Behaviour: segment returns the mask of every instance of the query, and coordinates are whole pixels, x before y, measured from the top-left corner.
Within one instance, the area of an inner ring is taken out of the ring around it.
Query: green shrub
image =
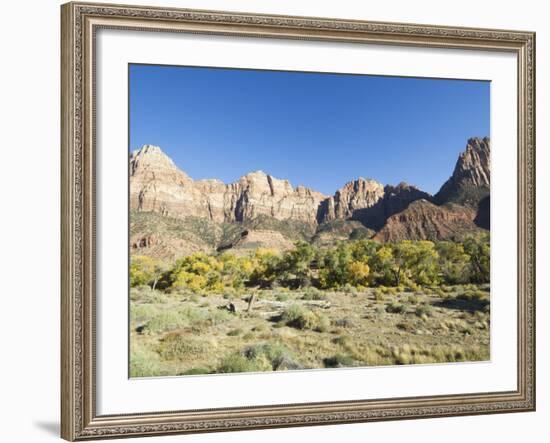
[[[216,310],[211,310],[207,312],[206,319],[207,322],[212,325],[218,325],[230,320],[233,318],[234,314],[233,314],[227,310],[223,309],[214,309]]]
[[[308,329],[320,332],[326,332],[330,326],[330,320],[323,314],[318,312],[312,311],[298,305],[294,304],[284,310],[281,316],[281,321],[287,325],[299,329]]]
[[[374,299],[377,301],[384,301],[385,299],[384,292],[380,289],[375,289],[373,292]]]
[[[330,325],[330,320],[324,315],[320,313],[312,311],[307,310],[301,317],[297,319],[293,326],[299,329],[307,329],[314,330],[318,332],[325,332],[329,329]]]
[[[348,317],[343,317],[345,318],[341,318],[334,321],[334,325],[341,328],[349,328],[353,326],[354,324],[354,322]]]
[[[326,296],[319,289],[312,287],[306,289],[306,290],[301,298],[304,300],[326,300]]]
[[[296,321],[303,316],[306,309],[300,305],[296,304],[292,304],[284,309],[284,311],[282,312],[280,320],[286,324],[290,324]]]
[[[184,360],[190,357],[198,357],[206,354],[214,346],[203,338],[194,337],[187,334],[185,335],[177,333],[168,333],[160,342],[157,348],[159,355],[166,360],[176,360],[174,359]]]
[[[130,303],[130,317],[131,321],[136,322],[145,322],[151,320],[154,316],[158,314],[159,310],[156,306],[148,304],[142,304]]]
[[[159,303],[163,303],[166,299],[166,295],[162,292],[157,290],[153,290],[148,286],[140,286],[136,287],[130,288],[130,300],[135,302],[136,301],[143,303],[148,303],[152,304]]]
[[[149,377],[162,375],[161,371],[159,358],[157,354],[141,346],[132,346],[130,356],[130,377]]]
[[[269,361],[273,370],[296,369],[300,369],[302,368],[300,364],[296,362],[293,353],[283,345],[278,343],[263,343],[247,347],[243,351],[243,355],[251,360],[265,360]]]
[[[489,299],[489,293],[481,290],[475,289],[469,289],[464,292],[460,294],[455,298],[468,301],[488,301]]]
[[[165,311],[153,317],[151,320],[147,322],[143,330],[143,333],[157,333],[169,331],[181,328],[186,326],[189,324],[188,319],[182,316],[176,311]]]
[[[405,304],[392,302],[386,306],[386,312],[391,313],[401,314],[406,312],[407,311],[407,307]]]
[[[420,302],[420,298],[419,297],[414,295],[411,295],[407,297],[407,303],[416,305],[417,304]]]
[[[421,288],[421,286],[413,282],[408,282],[406,286],[407,293],[408,292],[420,292]]]
[[[433,315],[433,308],[429,305],[424,304],[424,305],[417,306],[415,310],[415,314],[419,317],[429,317]]]
[[[240,329],[234,329],[228,332],[227,331],[227,336],[237,336],[242,334],[242,330]]]
[[[284,302],[288,300],[289,299],[289,295],[286,293],[279,293],[275,296],[275,300],[280,302]]]
[[[225,357],[217,368],[217,373],[229,373],[252,372],[259,372],[272,370],[271,364],[266,358],[250,359],[241,353],[234,353]]]

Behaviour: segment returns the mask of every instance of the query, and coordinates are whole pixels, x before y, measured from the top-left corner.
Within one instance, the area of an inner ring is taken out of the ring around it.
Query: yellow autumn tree
[[[136,256],[132,256],[130,264],[129,274],[130,278],[130,286],[150,285],[154,290],[161,276],[166,269],[163,263],[149,256],[138,255]]]
[[[364,287],[368,286],[368,280],[370,272],[370,268],[366,262],[362,261],[353,261],[347,264],[346,271],[348,283],[356,287]]]

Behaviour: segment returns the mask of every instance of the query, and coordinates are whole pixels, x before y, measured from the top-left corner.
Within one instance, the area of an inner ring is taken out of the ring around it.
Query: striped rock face
[[[184,172],[157,146],[145,145],[130,155],[130,209],[139,213],[141,222],[133,219],[131,247],[140,251],[151,250],[159,255],[175,256],[194,251],[207,251],[218,248],[246,248],[257,245],[284,250],[292,247],[297,239],[327,244],[360,236],[384,242],[392,242],[406,239],[429,240],[458,239],[469,233],[490,227],[490,139],[471,138],[457,160],[452,176],[445,183],[434,197],[405,182],[394,186],[382,184],[372,179],[360,178],[347,183],[330,197],[304,186],[293,187],[289,181],[276,178],[262,171],[248,173],[236,181],[228,184],[216,179],[194,180]],[[227,232],[228,224],[233,224]]]
[[[265,214],[279,220],[295,220],[314,225],[317,223],[317,210],[320,202],[327,198],[323,194],[304,187],[293,188],[287,180],[280,180],[261,171],[249,173],[233,183],[227,184],[215,179],[203,180],[194,180],[178,168],[170,158],[157,146],[145,145],[130,156],[130,208],[134,210],[158,213],[175,218],[196,217],[205,218],[217,222],[243,222]]]

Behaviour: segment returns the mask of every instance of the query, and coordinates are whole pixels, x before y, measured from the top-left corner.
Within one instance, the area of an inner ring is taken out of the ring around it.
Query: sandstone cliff
[[[403,182],[396,186],[384,186],[376,181],[361,178],[347,184],[336,192],[334,196],[323,201],[319,208],[318,219],[319,223],[340,219],[357,220],[370,229],[377,230],[383,226],[388,217],[403,210],[412,202],[422,198],[428,199],[432,196],[414,187]]]
[[[342,240],[360,238],[372,238],[379,241],[390,242],[406,239],[458,239],[471,232],[489,228],[490,222],[490,142],[488,138],[471,138],[458,158],[452,175],[434,197],[406,183],[384,186],[375,180],[360,178],[346,184],[329,197],[301,185],[295,188],[286,180],[278,179],[261,171],[249,173],[233,183],[227,184],[215,179],[194,180],[181,170],[156,146],[146,145],[130,155],[130,171],[131,249],[136,252],[171,258],[197,251],[209,251],[231,249],[235,252],[256,247],[272,247],[283,250],[290,248],[298,240],[311,241],[320,246],[333,245]]]
[[[375,206],[384,196],[384,188],[382,184],[374,180],[359,178],[357,180],[347,183],[332,196],[323,201],[319,209],[318,219],[320,223],[338,219],[349,219],[353,218],[357,211]]]
[[[159,147],[146,145],[132,154],[130,160],[130,206],[132,210],[153,212],[176,218],[196,217],[205,218],[217,222],[241,222],[265,215],[281,220],[292,219],[315,225],[318,204],[326,198],[323,194],[304,187],[293,188],[287,180],[277,179],[261,171],[252,172],[242,177],[235,183],[225,184],[218,180],[193,180],[186,174],[177,168],[170,158],[165,155]]]

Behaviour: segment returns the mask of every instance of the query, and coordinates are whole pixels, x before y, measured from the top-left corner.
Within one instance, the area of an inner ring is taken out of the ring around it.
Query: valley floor
[[[145,287],[131,288],[130,325],[130,376],[135,377],[347,367],[489,360],[490,315],[488,286],[466,285],[428,288],[414,292],[400,291],[395,288],[380,288],[346,292],[321,291],[314,288],[303,290],[257,290],[248,311],[248,298],[252,293],[242,295],[220,294],[197,295],[189,292],[166,293]]]

